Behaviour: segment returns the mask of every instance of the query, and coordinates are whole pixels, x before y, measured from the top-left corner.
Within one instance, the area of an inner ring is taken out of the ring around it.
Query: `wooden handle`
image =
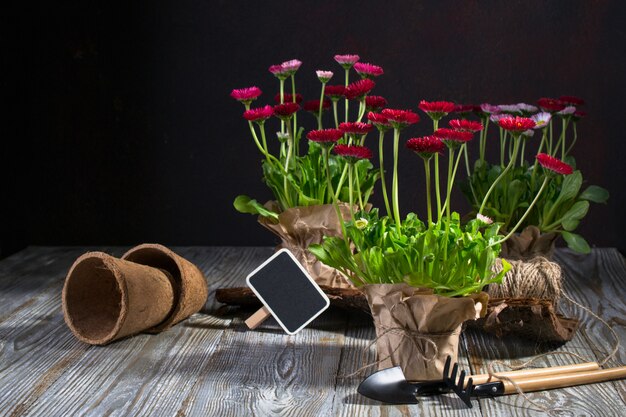
[[[602,382],[626,377],[626,366],[621,367],[591,371],[576,372],[560,375],[539,376],[520,379],[515,380],[516,384],[525,392],[531,392],[573,386],[592,383]],[[516,393],[515,386],[508,381],[503,381],[505,394]]]
[[[270,311],[264,306],[263,306],[247,319],[245,322],[249,329],[254,329],[258,327],[262,323],[271,315]]]
[[[590,362],[578,364],[561,366],[538,368],[501,372],[497,372],[497,374],[503,376],[511,378],[515,380],[520,378],[535,377],[551,375],[558,375],[576,372],[589,371],[600,369],[599,365],[595,362]],[[482,374],[480,375],[471,376],[473,380],[474,385],[500,380],[497,378],[490,378],[490,374]]]

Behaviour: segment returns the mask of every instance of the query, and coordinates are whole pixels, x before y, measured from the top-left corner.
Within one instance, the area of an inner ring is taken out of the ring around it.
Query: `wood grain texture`
[[[370,316],[356,311],[329,310],[299,334],[288,337],[274,320],[267,321],[256,331],[247,331],[243,322],[255,310],[223,308],[214,299],[215,288],[242,286],[246,275],[273,253],[271,248],[183,247],[171,248],[199,266],[207,278],[210,296],[202,312],[158,335],[139,335],[102,347],[88,346],[76,340],[64,324],[60,307],[60,293],[67,268],[87,248],[30,248],[0,263],[0,362],[0,416],[58,416],[62,415],[111,416],[207,416],[275,415],[298,416],[479,416],[543,416],[516,395],[491,399],[473,400],[474,408],[468,409],[452,394],[425,398],[417,405],[385,405],[361,396],[355,391],[363,377],[374,370],[368,370],[360,376],[342,377],[375,360],[375,349],[370,345],[375,336]],[[557,260],[565,268],[567,293],[597,312],[609,322],[623,339],[626,335],[625,279],[626,267],[620,252],[610,249],[595,249],[585,258],[565,250],[557,252]],[[495,359],[518,363],[538,353],[569,350],[598,361],[612,342],[610,334],[589,315],[562,302],[565,313],[581,318],[581,329],[575,338],[564,346],[542,345],[511,337],[503,340],[473,330],[462,334],[459,360],[462,367],[474,373],[486,372],[488,362]],[[530,394],[531,398],[548,408],[563,406],[577,415],[605,416],[621,414],[625,406],[626,388],[624,381],[617,381]],[[538,365],[561,365],[574,362],[573,358],[553,356],[541,360]],[[105,248],[107,252],[118,256],[128,248]],[[622,348],[612,366],[622,364],[625,358]]]

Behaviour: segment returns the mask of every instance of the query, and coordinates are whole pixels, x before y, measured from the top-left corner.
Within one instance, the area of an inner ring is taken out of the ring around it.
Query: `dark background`
[[[607,206],[594,205],[578,231],[593,245],[626,248],[624,208],[624,103],[626,64],[626,4],[621,1],[387,1],[244,2],[214,1],[31,2],[3,12],[2,46],[5,74],[0,83],[5,98],[2,137],[3,210],[0,237],[3,256],[27,245],[133,244],[150,240],[170,245],[270,245],[276,240],[250,216],[238,213],[231,207],[234,196],[244,193],[264,202],[272,196],[261,182],[260,159],[241,115],[243,107],[229,98],[230,89],[256,85],[266,91],[257,105],[271,101],[278,85],[266,67],[295,57],[305,62],[296,77],[307,98],[317,98],[319,84],[313,72],[317,69],[335,70],[335,82],[341,82],[341,68],[331,59],[335,53],[357,53],[365,60],[385,67],[374,93],[386,96],[391,107],[416,109],[418,101],[446,99],[464,103],[501,103],[534,102],[537,98],[573,94],[585,98],[589,116],[579,124],[579,141],[574,153],[587,181],[608,188],[612,196]],[[422,163],[408,152],[401,152],[401,204],[404,210],[424,210]],[[404,139],[428,133],[431,125],[426,120],[402,134]],[[467,209],[459,194],[452,205],[459,211]],[[311,116],[303,114],[300,119],[312,122]]]

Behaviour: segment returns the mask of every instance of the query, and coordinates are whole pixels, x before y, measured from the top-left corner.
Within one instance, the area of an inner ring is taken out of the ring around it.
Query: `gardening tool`
[[[450,361],[448,360],[445,367],[443,379],[447,386],[455,392],[468,407],[472,407],[470,396],[489,397],[516,393],[518,388],[525,392],[533,392],[551,389],[568,387],[586,384],[609,381],[616,379],[626,378],[626,366],[604,369],[585,370],[544,374],[538,373],[530,374],[526,373],[521,375],[511,377],[511,372],[497,374],[514,379],[515,384],[505,380],[488,382],[475,385],[472,377],[465,381],[465,371],[461,371],[458,380],[456,376],[459,367],[455,364],[450,374]],[[554,370],[562,367],[544,368]],[[571,369],[574,365],[564,367]]]
[[[407,382],[401,367],[397,366],[379,371],[371,375],[361,382],[357,390],[360,394],[372,399],[388,403],[399,404],[417,404],[420,396],[436,395],[447,392],[452,388],[443,380],[423,382]],[[504,372],[498,374],[513,378],[572,373],[599,369],[599,365],[594,362],[582,364]],[[488,374],[471,376],[473,384],[489,384],[492,378]],[[447,367],[445,371],[447,377],[450,367],[450,358],[446,362]]]

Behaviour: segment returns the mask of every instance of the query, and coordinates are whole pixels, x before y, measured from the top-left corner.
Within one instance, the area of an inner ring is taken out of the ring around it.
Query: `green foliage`
[[[307,154],[295,158],[296,163],[291,165],[287,174],[284,169],[268,162],[267,160],[263,161],[263,180],[270,189],[282,210],[292,207],[330,204],[334,201],[328,189],[324,162],[321,147],[313,142],[309,142],[309,148]],[[376,182],[380,177],[379,171],[374,168],[369,160],[360,160],[355,165],[355,174],[358,178],[361,193],[365,200],[371,195]],[[339,201],[349,201],[349,189],[347,179],[343,173],[347,165],[346,159],[335,155],[330,155],[330,164],[331,182],[336,192],[343,174],[344,180],[338,194]],[[242,213],[251,213],[266,216],[263,212],[252,210],[249,204],[242,204],[235,201],[235,208]],[[356,188],[353,192],[353,201],[357,200],[357,192]],[[285,175],[287,179],[287,187],[285,188]]]
[[[244,213],[255,214],[263,216],[272,218],[278,221],[278,214],[271,211],[267,209],[261,204],[247,196],[243,195],[239,195],[235,200],[233,204],[237,211]]]
[[[557,232],[562,234],[569,247],[578,252],[586,253],[590,250],[588,245],[581,236],[570,233],[575,230],[588,211],[590,202],[605,204],[609,197],[608,191],[601,187],[592,185],[581,192],[583,181],[582,173],[577,170],[573,174],[565,176],[551,176],[545,190],[520,227],[535,225],[543,232]],[[531,201],[537,193],[546,175],[551,175],[538,165],[530,166],[525,163],[512,169],[505,175],[508,176],[497,184],[489,197],[482,214],[491,217],[494,221],[502,223],[505,230],[517,224]],[[478,160],[475,165],[472,175],[461,184],[461,189],[472,205],[477,212],[488,189],[502,170],[501,165],[494,165]],[[571,165],[576,166],[573,157],[569,156],[568,161]]]
[[[438,294],[446,296],[462,296],[478,292],[487,284],[499,282],[510,268],[509,264],[503,260],[503,270],[497,274],[492,271],[492,266],[500,250],[498,224],[486,225],[478,220],[472,220],[462,227],[457,213],[453,213],[449,222],[442,220],[429,229],[415,214],[410,213],[402,223],[399,232],[392,219],[386,216],[379,217],[377,208],[368,213],[360,212],[355,215],[356,221],[346,223],[346,233],[352,248],[341,237],[326,237],[321,245],[313,245],[308,248],[320,261],[343,272],[357,285],[381,283],[407,283],[413,286],[431,288]]]

